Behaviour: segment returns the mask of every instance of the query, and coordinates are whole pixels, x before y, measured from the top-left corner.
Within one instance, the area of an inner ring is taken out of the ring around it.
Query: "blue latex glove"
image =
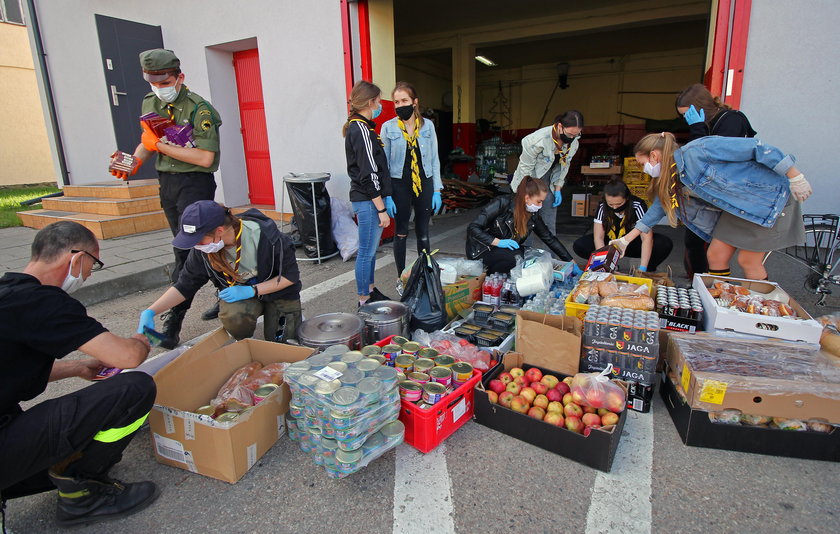
[[[137,330],[137,334],[144,334],[144,329],[147,328],[154,330],[155,329],[155,325],[154,321],[155,313],[152,309],[146,309],[140,314],[140,318]]]
[[[230,303],[252,298],[257,294],[253,286],[244,286],[240,285],[238,286],[233,286],[226,288],[219,292],[219,298],[224,301]]]
[[[512,239],[501,239],[496,246],[499,248],[504,248],[508,249],[515,250],[520,248],[519,243]]]
[[[691,105],[684,115],[684,119],[685,119],[688,125],[703,122],[705,121],[705,113],[704,109],[697,110],[694,105]]]
[[[395,217],[397,210],[396,206],[394,202],[390,196],[384,198],[386,211],[389,217]]]
[[[582,274],[583,272],[580,268],[576,262],[573,262],[573,276],[578,276]]]
[[[640,265],[637,269],[638,271],[643,272],[647,272],[647,270],[648,270],[646,266],[642,266]]]
[[[434,191],[432,198],[432,203],[431,205],[433,213],[437,213],[442,206],[442,199],[440,191]]]
[[[552,207],[558,207],[562,202],[562,195],[561,191],[555,190],[553,194],[554,194],[554,200],[552,204]]]

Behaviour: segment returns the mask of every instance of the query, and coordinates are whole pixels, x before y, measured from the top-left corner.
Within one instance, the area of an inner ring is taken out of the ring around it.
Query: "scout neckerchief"
[[[407,144],[407,149],[411,151],[411,162],[412,186],[415,197],[419,197],[422,190],[421,180],[419,170],[417,151],[417,141],[420,127],[418,118],[414,116],[414,130],[411,136],[408,134],[404,122],[398,118],[398,125]]]
[[[679,203],[677,197],[677,191],[676,187],[678,176],[678,172],[675,168],[677,167],[675,162],[671,164],[671,187],[670,185],[671,193],[671,208],[673,209],[679,207]]]
[[[365,119],[356,118],[352,118],[347,122],[359,122],[364,124],[375,136],[380,146],[384,148],[384,145],[380,137],[376,132],[374,128],[370,126],[370,122]]]
[[[620,222],[617,226],[613,225],[608,229],[607,235],[610,241],[621,238],[626,234],[625,225],[626,219],[626,215],[620,218]],[[619,217],[614,212],[614,217]]]
[[[551,135],[552,136],[552,140],[556,147],[558,160],[564,167],[567,163],[567,158],[571,148],[571,143],[567,144],[563,143],[559,137],[560,135],[559,124],[553,127]]]
[[[241,258],[241,251],[242,247],[241,242],[241,237],[244,225],[240,220],[239,230],[236,235],[236,248],[235,252],[236,256],[233,267],[234,273],[235,275],[238,271]],[[225,272],[221,274],[223,274],[229,286],[234,286],[237,280],[234,276],[232,276]]]
[[[169,103],[167,103],[165,107],[168,117],[171,121],[175,122],[174,115],[174,108],[173,104]]]

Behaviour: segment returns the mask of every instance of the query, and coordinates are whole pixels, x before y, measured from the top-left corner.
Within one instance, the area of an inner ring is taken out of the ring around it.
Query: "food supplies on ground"
[[[540,250],[532,250],[527,253],[523,261],[517,260],[517,264],[511,271],[510,277],[515,280],[516,286],[516,290],[520,297],[526,297],[549,289],[554,279],[554,267],[550,253]]]
[[[420,330],[415,331],[413,338],[420,347],[427,347],[432,349],[440,355],[447,355],[453,358],[453,362],[460,361],[468,363],[478,370],[485,371],[491,367],[491,354],[466,339],[470,337],[477,338],[491,342],[497,342],[492,345],[485,345],[489,347],[494,346],[507,336],[507,332],[466,322],[454,329],[460,331],[450,334],[439,330],[430,333]]]
[[[224,419],[231,420],[239,413],[259,403],[264,396],[258,396],[254,393],[263,386],[270,384],[277,386],[283,383],[283,370],[290,364],[284,363],[274,363],[264,366],[259,362],[254,361],[243,366],[233,373],[220,389],[216,397],[210,401],[209,405],[200,407],[202,415],[210,415],[215,418],[219,418],[226,413],[230,413],[234,415],[226,415]],[[207,407],[212,407],[212,413]]]
[[[342,478],[358,471],[403,441],[404,428],[398,420],[400,401],[397,370],[373,358],[367,358],[359,351],[350,351],[346,345],[335,345],[302,361],[290,365],[286,371],[286,376],[292,395],[287,422],[290,438],[299,442],[301,450],[310,454],[316,465],[322,465],[331,478]]]
[[[645,284],[640,284],[627,280],[631,277],[616,276],[610,273],[587,273],[582,274],[580,281],[569,297],[570,301],[576,304],[586,304],[591,305],[595,304],[640,310],[654,310],[654,302],[650,295],[650,280]]]
[[[774,299],[765,299],[742,286],[727,282],[714,282],[713,287],[708,289],[717,306],[736,310],[748,313],[776,317],[796,317],[796,311],[786,304]]]

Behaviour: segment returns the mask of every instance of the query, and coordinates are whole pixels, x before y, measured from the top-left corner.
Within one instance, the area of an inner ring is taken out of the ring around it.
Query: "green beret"
[[[176,69],[180,69],[180,61],[176,56],[173,51],[165,49],[154,49],[144,51],[139,54],[140,63],[144,73],[153,72],[155,73],[163,71],[172,71]],[[151,77],[160,77],[154,75],[150,76],[143,74],[147,81],[163,81],[161,80],[152,80]],[[164,80],[170,75],[168,74],[162,76]]]

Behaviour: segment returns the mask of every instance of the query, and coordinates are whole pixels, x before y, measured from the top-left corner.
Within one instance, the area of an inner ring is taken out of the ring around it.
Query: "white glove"
[[[625,251],[629,244],[625,237],[621,237],[621,238],[609,241],[608,245],[617,248],[622,258],[625,254]]]
[[[789,179],[790,190],[795,199],[800,202],[804,202],[813,192],[811,186],[802,173],[801,173],[796,176]]]

